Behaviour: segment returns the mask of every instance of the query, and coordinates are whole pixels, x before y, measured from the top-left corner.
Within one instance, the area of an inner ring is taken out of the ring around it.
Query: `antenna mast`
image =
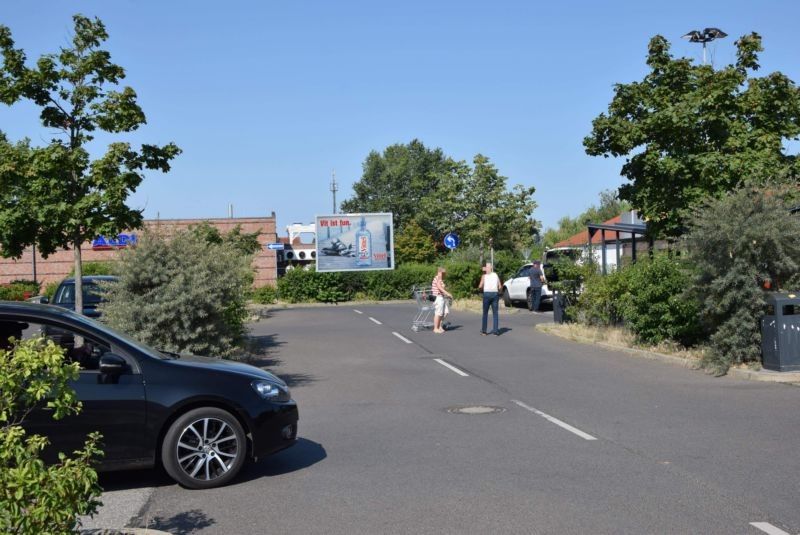
[[[332,172],[332,178],[330,184],[330,190],[333,196],[333,214],[337,214],[336,192],[338,191],[338,187],[335,176],[335,169]]]

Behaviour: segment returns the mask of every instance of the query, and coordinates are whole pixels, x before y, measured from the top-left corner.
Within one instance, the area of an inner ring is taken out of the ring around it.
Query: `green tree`
[[[0,349],[0,532],[12,534],[51,534],[72,533],[77,531],[79,515],[93,514],[100,504],[98,498],[101,492],[92,463],[100,453],[97,447],[100,437],[96,434],[90,435],[83,450],[77,451],[70,457],[60,453],[58,463],[47,467],[40,458],[40,453],[47,444],[47,439],[38,435],[27,435],[21,425],[29,411],[39,404],[52,408],[52,415],[56,420],[80,411],[80,403],[68,383],[78,378],[78,363],[65,363],[63,350],[52,342],[40,338],[15,343],[8,349]]]
[[[398,263],[412,262],[419,263],[430,263],[434,261],[436,257],[436,249],[432,238],[416,221],[412,219],[405,225],[403,229],[395,238],[394,249],[396,257]]]
[[[441,149],[429,149],[420,141],[416,139],[407,144],[395,144],[386,148],[382,154],[375,151],[370,152],[363,165],[363,171],[361,179],[353,185],[354,196],[340,204],[342,211],[351,213],[366,212],[392,212],[395,228],[399,230],[415,215],[420,201],[431,193],[436,191],[443,177],[447,176],[451,164]]]
[[[617,191],[604,190],[600,192],[600,201],[598,206],[593,205],[574,219],[567,216],[560,218],[557,229],[549,229],[544,233],[543,240],[546,246],[551,247],[557,243],[567,239],[574,235],[586,230],[587,223],[601,223],[620,215],[630,209],[630,204],[619,199]]]
[[[797,200],[790,200],[790,194],[796,194],[796,188],[784,187],[758,188],[744,187],[721,198],[707,201],[692,217],[686,242],[692,260],[696,267],[695,292],[703,304],[701,316],[711,333],[709,355],[707,365],[719,373],[724,373],[733,364],[758,362],[760,358],[760,318],[764,312],[765,296],[764,283],[768,281],[773,289],[779,289],[782,283],[800,272],[800,216],[789,214],[789,209]]]
[[[81,275],[81,244],[99,234],[111,235],[142,226],[142,213],[127,206],[125,200],[142,183],[144,170],[169,171],[169,161],[181,152],[172,142],[164,146],[144,145],[137,151],[125,142],[112,142],[102,157],[93,161],[87,149],[97,130],[112,134],[132,132],[147,121],[136,100],[136,94],[130,86],[115,90],[126,75],[123,68],[111,62],[110,53],[99,47],[109,37],[101,20],[74,15],[74,31],[70,45],[53,54],[42,55],[34,66],[27,66],[24,50],[16,49],[9,28],[0,25],[0,49],[3,59],[0,75],[0,101],[10,106],[24,98],[41,108],[40,118],[43,126],[59,135],[45,147],[32,148],[27,140],[14,145],[9,144],[4,135],[0,139],[0,151],[3,157],[0,194],[0,243],[4,256],[19,257],[26,246],[36,244],[40,253],[46,256],[61,248],[73,248],[76,280],[76,310],[82,311]]]
[[[259,232],[249,233],[243,233],[241,225],[237,225],[227,233],[223,235],[217,228],[211,225],[209,221],[204,221],[199,224],[191,227],[191,231],[199,236],[208,243],[216,245],[228,243],[245,255],[251,255],[260,250],[261,246],[258,240]]]
[[[201,233],[180,230],[169,239],[151,232],[144,232],[135,248],[124,251],[117,267],[118,282],[107,286],[107,302],[101,305],[104,322],[156,348],[207,356],[234,357],[245,333],[246,304],[250,295],[252,279],[252,255],[244,255],[232,242],[209,243]]]
[[[449,231],[457,231],[464,244],[487,248],[491,237],[496,249],[518,250],[532,245],[534,235],[538,232],[538,223],[531,217],[537,205],[531,196],[536,188],[515,185],[511,192],[507,188],[507,177],[501,175],[487,157],[479,154],[474,157],[472,168],[464,162],[453,163],[451,175],[442,183],[437,193],[426,198],[420,203],[418,220],[429,223],[438,239]]]
[[[620,198],[626,200],[648,220],[651,231],[657,236],[667,237],[680,235],[693,208],[697,206],[708,196],[719,197],[741,185],[746,178],[758,184],[774,179],[796,183],[799,176],[797,155],[787,154],[785,141],[796,139],[800,133],[800,89],[787,77],[778,71],[763,77],[750,77],[759,67],[757,53],[762,51],[760,35],[753,33],[737,40],[737,62],[718,70],[706,65],[694,65],[689,58],[672,58],[667,40],[659,35],[650,40],[647,64],[651,70],[642,81],[617,85],[607,114],[603,113],[594,120],[592,133],[583,140],[588,155],[627,158],[620,173],[631,182],[620,187]]]

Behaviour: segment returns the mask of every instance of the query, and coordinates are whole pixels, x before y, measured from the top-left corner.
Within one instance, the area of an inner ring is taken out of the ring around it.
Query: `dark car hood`
[[[248,364],[216,358],[212,358],[185,354],[181,354],[179,359],[168,361],[172,364],[194,368],[209,369],[213,369],[225,372],[249,376],[255,379],[266,379],[284,386],[286,386],[285,382],[273,374],[262,369]]]

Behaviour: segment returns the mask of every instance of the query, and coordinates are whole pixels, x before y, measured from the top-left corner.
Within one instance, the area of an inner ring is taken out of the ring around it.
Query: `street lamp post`
[[[716,39],[726,37],[728,34],[717,28],[706,28],[701,31],[695,30],[689,32],[685,35],[681,37],[691,42],[696,43],[702,43],[703,47],[703,65],[706,65],[707,61],[706,50],[706,43],[707,43]]]

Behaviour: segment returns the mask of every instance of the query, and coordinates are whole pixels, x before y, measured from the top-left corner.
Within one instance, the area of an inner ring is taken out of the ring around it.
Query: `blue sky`
[[[0,23],[10,27],[17,46],[25,49],[30,61],[67,44],[74,12],[102,18],[111,36],[105,47],[127,72],[125,83],[135,89],[149,122],[136,133],[118,138],[138,143],[176,142],[184,151],[169,174],[150,173],[129,204],[144,209],[146,218],[225,218],[232,203],[235,216],[264,216],[275,210],[280,235],[291,222],[307,223],[333,209],[329,183],[334,168],[339,185],[338,201],[350,197],[368,152],[417,138],[457,159],[470,161],[477,152],[489,157],[511,184],[535,185],[536,218],[549,228],[565,215],[575,216],[597,201],[599,192],[622,185],[619,160],[587,157],[581,145],[593,118],[608,108],[614,85],[643,78],[647,43],[654,34],[663,34],[673,45],[673,55],[701,59],[701,48],[679,38],[690,30],[712,26],[722,28],[730,37],[709,45],[715,65],[731,63],[735,57],[734,39],[755,30],[764,40],[760,74],[781,70],[796,82],[800,79],[800,42],[797,37],[800,3],[795,0],[724,0],[655,2],[629,1],[403,1],[194,1],[118,0],[114,1],[2,0]],[[13,141],[28,136],[36,144],[44,144],[52,135],[39,126],[36,108],[19,104],[11,108],[0,105],[0,127]]]

